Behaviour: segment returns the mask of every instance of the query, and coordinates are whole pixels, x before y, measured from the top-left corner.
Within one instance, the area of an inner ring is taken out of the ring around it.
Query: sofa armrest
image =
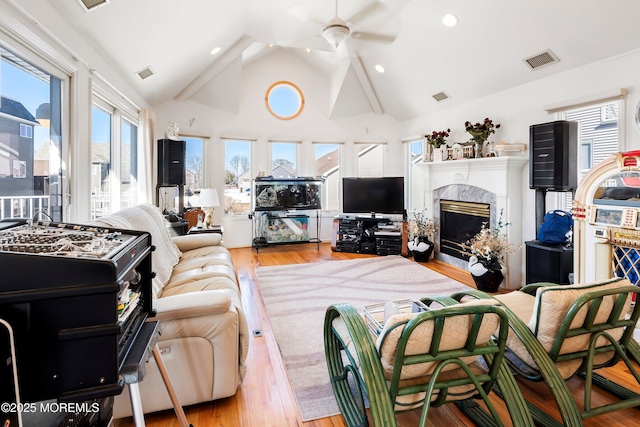
[[[222,235],[217,233],[201,233],[203,234],[198,234],[172,237],[172,240],[180,250],[183,252],[208,246],[218,246],[222,245]]]
[[[224,292],[212,290],[210,291],[205,291],[188,293],[175,295],[162,298],[154,299],[153,305],[157,312],[155,317],[149,319],[156,321],[171,320],[215,314],[225,313],[229,311],[231,306],[231,298]]]

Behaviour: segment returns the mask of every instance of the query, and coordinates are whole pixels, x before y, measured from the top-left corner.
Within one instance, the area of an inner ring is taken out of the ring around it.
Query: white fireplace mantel
[[[507,229],[508,241],[513,244],[515,252],[508,255],[504,286],[508,289],[517,289],[523,285],[524,271],[524,253],[522,237],[523,221],[522,209],[523,205],[523,168],[528,162],[528,157],[520,156],[505,156],[474,159],[464,159],[436,162],[425,162],[418,165],[423,170],[423,180],[424,202],[429,214],[433,215],[435,222],[439,224],[439,200],[436,194],[437,190],[450,186],[460,185],[480,188],[495,195],[495,206],[491,206],[492,225],[495,225],[496,216],[502,211],[502,222],[510,224]],[[465,269],[467,263],[456,258],[436,252],[436,258]],[[439,243],[439,234],[436,239]]]

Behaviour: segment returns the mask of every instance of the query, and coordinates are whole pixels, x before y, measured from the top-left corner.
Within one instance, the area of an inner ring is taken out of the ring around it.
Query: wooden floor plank
[[[349,259],[376,256],[331,252],[329,244],[323,243],[318,250],[317,244],[304,244],[263,248],[258,252],[249,248],[230,249],[241,287],[242,300],[250,331],[261,330],[264,336],[250,338],[246,377],[235,396],[185,408],[189,422],[195,427],[271,426],[276,427],[342,427],[346,425],[340,415],[302,423],[299,414],[261,296],[254,269],[256,265],[266,266]],[[430,412],[429,426],[474,426],[467,417],[452,406],[435,408]],[[518,380],[526,398],[534,401],[551,414],[555,413],[555,405],[544,383],[533,383]],[[586,426],[634,425],[640,417],[640,409],[630,409],[584,421]],[[473,281],[468,272],[437,261],[431,260],[423,265],[468,285],[474,287]],[[172,410],[145,415],[147,427],[175,427],[180,426]],[[630,376],[623,364],[610,369],[612,377],[633,386],[629,380]],[[417,426],[418,414],[409,413],[398,415],[399,426]],[[576,379],[569,383],[577,396],[582,390],[582,380]],[[116,427],[130,427],[134,425],[131,418],[116,420]],[[609,398],[600,392],[595,398],[599,400]],[[498,401],[499,411],[505,413],[504,405]]]

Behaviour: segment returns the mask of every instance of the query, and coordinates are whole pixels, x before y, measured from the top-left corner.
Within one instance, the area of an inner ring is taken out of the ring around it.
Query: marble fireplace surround
[[[440,199],[490,204],[490,226],[496,226],[501,209],[503,213],[503,222],[512,224],[507,229],[509,242],[514,244],[515,253],[508,255],[506,262],[505,280],[502,286],[508,289],[519,289],[524,283],[524,251],[522,237],[523,220],[522,210],[523,168],[528,162],[527,157],[506,156],[489,158],[452,160],[439,162],[426,162],[419,165],[423,172],[423,186],[425,205],[428,215],[432,216],[439,227],[440,220]],[[438,252],[440,236],[437,232],[435,258],[463,269],[467,269],[467,263],[460,259]]]

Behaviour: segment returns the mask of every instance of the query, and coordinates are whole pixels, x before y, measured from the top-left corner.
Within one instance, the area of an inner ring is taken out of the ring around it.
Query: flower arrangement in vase
[[[408,239],[409,237],[408,247],[410,254],[414,256],[414,260],[424,262],[428,261],[434,249],[434,245],[431,240],[432,236],[436,231],[436,227],[434,221],[423,212],[415,211],[411,213],[412,217],[408,222]]]
[[[491,292],[495,292],[504,278],[502,271],[506,255],[514,252],[512,245],[508,241],[508,237],[505,230],[509,223],[504,223],[502,219],[503,212],[501,209],[499,221],[496,227],[487,227],[486,223],[483,223],[481,230],[471,239],[465,244],[465,248],[471,253],[468,264],[468,268],[479,290]]]
[[[494,124],[492,120],[486,117],[483,122],[480,122],[473,124],[469,121],[465,121],[465,130],[472,136],[471,140],[475,142],[476,146],[476,157],[482,157],[482,150],[484,145],[488,139],[491,134],[495,133],[496,129],[500,128],[500,124]]]
[[[424,135],[428,143],[432,147],[433,157],[433,161],[441,161],[447,159],[447,148],[446,139],[449,135],[450,129],[440,131],[434,131],[430,134]]]

